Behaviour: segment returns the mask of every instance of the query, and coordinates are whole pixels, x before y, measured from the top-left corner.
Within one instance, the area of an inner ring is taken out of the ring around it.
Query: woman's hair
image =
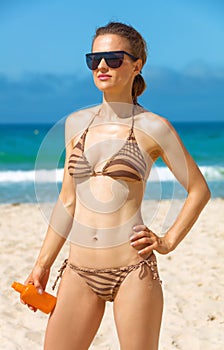
[[[141,59],[143,67],[145,63],[147,58],[147,45],[145,41],[138,31],[131,26],[118,22],[110,22],[105,26],[97,28],[95,34],[93,38],[92,44],[93,46],[94,41],[98,36],[108,34],[115,34],[120,36],[124,38],[129,42],[131,54]],[[142,94],[146,87],[146,84],[140,72],[135,78],[133,82],[132,91],[132,95],[133,103],[137,105],[137,97]]]

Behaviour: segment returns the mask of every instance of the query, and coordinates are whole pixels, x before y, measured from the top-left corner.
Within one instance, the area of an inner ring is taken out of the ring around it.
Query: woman
[[[121,23],[112,22],[106,26],[97,29],[92,45],[92,52],[86,55],[87,66],[92,70],[95,85],[103,94],[102,105],[72,113],[66,120],[66,157],[62,187],[58,200],[53,211],[49,227],[37,261],[25,283],[33,283],[40,292],[45,289],[52,264],[68,236],[70,240],[70,252],[60,284],[56,306],[49,319],[45,340],[45,350],[81,350],[88,349],[96,333],[102,319],[107,299],[114,302],[114,314],[121,350],[157,349],[163,308],[163,297],[154,252],[166,254],[174,250],[189,231],[211,195],[204,178],[175,131],[168,121],[146,110],[137,103],[137,98],[146,87],[141,74],[142,68],[146,61],[146,45],[144,40],[134,28]],[[160,156],[189,194],[175,221],[162,238],[144,225],[141,214],[141,205],[148,176],[153,163]]]

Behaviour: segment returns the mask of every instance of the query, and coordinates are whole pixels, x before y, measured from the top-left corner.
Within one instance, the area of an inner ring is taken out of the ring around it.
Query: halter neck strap
[[[97,116],[99,116],[101,111],[101,108],[99,108],[97,112],[94,114],[86,128],[85,130],[87,133],[89,129],[92,124]],[[132,133],[134,129],[134,116],[135,106],[133,103],[131,118],[132,116],[132,122],[130,130],[130,133]]]

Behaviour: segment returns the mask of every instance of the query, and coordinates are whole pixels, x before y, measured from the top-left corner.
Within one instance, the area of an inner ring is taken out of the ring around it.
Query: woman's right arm
[[[66,142],[66,154],[62,187],[58,199],[53,210],[47,232],[37,259],[33,269],[31,273],[26,280],[24,284],[30,283],[34,284],[40,294],[44,290],[48,280],[50,269],[58,254],[66,240],[72,225],[74,216],[76,200],[75,191],[75,187],[73,179],[68,172],[68,162],[73,146],[72,142],[65,134]],[[68,118],[66,122],[65,131],[66,134],[68,129]]]

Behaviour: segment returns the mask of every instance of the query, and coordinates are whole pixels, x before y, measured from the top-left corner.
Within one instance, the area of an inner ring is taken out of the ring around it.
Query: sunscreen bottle
[[[51,312],[55,306],[57,298],[52,295],[46,292],[44,292],[41,294],[38,293],[34,285],[32,284],[24,285],[18,282],[13,282],[11,286],[13,288],[18,292],[21,294],[21,298],[25,303],[34,307],[47,314]]]

